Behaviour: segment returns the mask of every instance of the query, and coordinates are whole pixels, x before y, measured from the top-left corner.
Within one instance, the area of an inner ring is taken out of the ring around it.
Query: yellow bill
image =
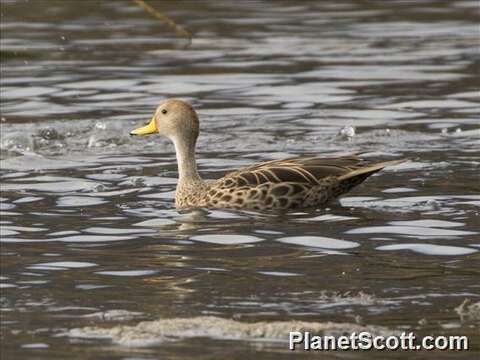
[[[138,135],[142,136],[151,134],[156,133],[158,133],[158,130],[156,124],[155,118],[151,118],[153,119],[149,122],[149,124],[143,127],[138,128],[130,132],[130,135]]]

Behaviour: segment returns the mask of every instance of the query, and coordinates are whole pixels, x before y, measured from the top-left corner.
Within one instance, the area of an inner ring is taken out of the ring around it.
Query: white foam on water
[[[210,316],[201,316],[203,317],[163,319],[152,321],[144,321],[134,325],[119,325],[111,327],[93,327],[75,328],[68,331],[66,335],[72,338],[97,339],[109,339],[119,345],[131,347],[147,347],[161,344],[168,341],[176,341],[191,338],[205,338],[248,341],[262,341],[287,342],[289,331],[308,331],[316,334],[341,335],[347,333],[367,331],[376,335],[392,335],[398,332],[381,326],[363,325],[348,323],[322,322],[282,321],[242,322]]]
[[[8,158],[4,160],[0,160],[0,166],[2,169],[20,171],[36,171],[43,170],[56,169],[79,168],[94,165],[90,162],[86,162],[76,161],[68,159],[54,158],[50,158],[44,157],[40,155],[25,155],[21,156]]]
[[[70,181],[51,182],[39,183],[23,183],[19,184],[9,183],[2,183],[2,191],[9,191],[28,190],[41,192],[62,193],[81,191],[92,191],[97,184],[93,182],[89,181],[81,180],[74,180]]]

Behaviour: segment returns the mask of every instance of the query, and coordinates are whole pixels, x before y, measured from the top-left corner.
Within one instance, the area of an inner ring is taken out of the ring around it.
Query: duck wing
[[[355,155],[349,155],[340,157],[305,157],[305,156],[288,159],[276,160],[260,163],[232,172],[226,174],[223,178],[219,179],[224,187],[248,187],[261,185],[267,183],[282,183],[286,182],[291,183],[304,184],[312,186],[317,185],[324,179],[330,177],[338,177],[349,173],[361,168],[363,160]]]
[[[333,158],[309,157],[301,157],[283,160],[276,160],[253,165],[227,174],[211,184],[209,189],[205,196],[205,202],[206,206],[222,208],[246,208],[262,210],[273,209],[281,210],[305,207],[317,207],[346,192],[386,166],[393,165],[403,162],[405,160],[396,160],[370,164],[366,164],[355,155]]]

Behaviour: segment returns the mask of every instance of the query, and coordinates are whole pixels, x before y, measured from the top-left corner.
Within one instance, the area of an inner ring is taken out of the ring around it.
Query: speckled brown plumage
[[[300,157],[282,160],[277,160],[256,164],[227,174],[216,181],[204,182],[198,174],[195,159],[195,146],[198,133],[198,117],[191,106],[179,100],[167,100],[158,107],[154,116],[148,126],[132,131],[133,135],[144,135],[152,133],[160,133],[170,138],[175,145],[179,170],[179,181],[177,185],[175,200],[177,208],[205,207],[210,208],[225,208],[267,210],[281,210],[320,207],[361,183],[367,178],[385,167],[403,162],[399,160],[368,164],[355,155],[336,157]]]
[[[336,158],[304,157],[256,164],[250,167],[226,174],[224,177],[212,182],[203,184],[200,191],[196,192],[195,196],[187,197],[181,196],[180,207],[192,207],[199,206],[203,207],[266,210],[281,210],[322,206],[361,183],[368,177],[386,166],[398,163],[398,161],[387,162],[370,165],[365,165],[361,159],[354,155]]]

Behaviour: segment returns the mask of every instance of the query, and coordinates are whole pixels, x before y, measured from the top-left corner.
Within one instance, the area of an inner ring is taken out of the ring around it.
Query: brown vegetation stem
[[[184,37],[188,40],[187,48],[191,44],[192,36],[190,32],[185,29],[181,26],[175,23],[172,19],[156,10],[145,2],[144,0],[132,0],[134,3],[156,18],[166,23],[169,27],[175,31],[177,35]]]

